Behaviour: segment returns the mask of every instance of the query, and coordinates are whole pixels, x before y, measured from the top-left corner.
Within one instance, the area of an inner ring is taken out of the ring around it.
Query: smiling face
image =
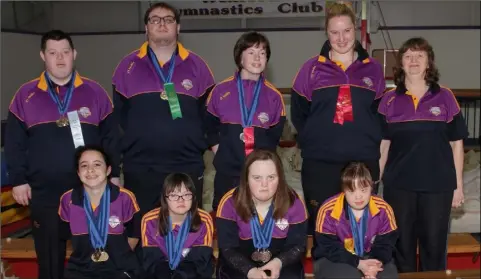
[[[80,179],[84,186],[92,189],[96,189],[106,186],[108,177],[111,171],[111,167],[106,165],[105,159],[99,151],[89,150],[84,152],[81,156],[79,160],[78,175]]]
[[[258,44],[248,48],[242,52],[241,59],[242,71],[245,71],[251,75],[258,75],[262,73],[265,69],[267,62],[267,53],[265,47],[262,45]]]
[[[168,42],[177,41],[177,36],[180,31],[180,24],[177,23],[174,14],[171,10],[159,7],[151,11],[149,15],[147,24],[145,26],[146,33],[149,40],[157,43],[162,41]]]
[[[340,54],[345,54],[352,50],[354,46],[355,42],[355,28],[354,23],[350,17],[346,15],[342,15],[340,16],[336,16],[329,19],[327,27],[327,31],[328,39],[333,50]]]
[[[427,52],[422,50],[413,50],[409,49],[403,54],[402,59],[402,67],[407,76],[412,76],[410,77],[419,76],[424,76],[429,65],[428,56]]]
[[[67,39],[56,41],[58,40],[47,40],[45,50],[40,52],[40,56],[45,63],[45,67],[49,74],[55,78],[59,80],[63,80],[68,78],[72,73],[77,53],[76,50],[72,49]]]

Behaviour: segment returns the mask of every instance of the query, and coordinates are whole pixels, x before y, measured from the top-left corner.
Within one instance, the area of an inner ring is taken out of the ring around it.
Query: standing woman
[[[216,210],[220,199],[230,190],[239,184],[241,170],[246,156],[255,149],[267,149],[275,151],[281,136],[285,120],[285,108],[282,95],[265,77],[264,72],[271,53],[269,42],[265,36],[256,32],[249,32],[242,35],[238,40],[234,48],[234,59],[238,69],[236,73],[214,87],[207,101],[207,129],[208,143],[215,155],[214,162],[216,173],[214,184],[214,192],[213,209]]]
[[[211,279],[214,272],[213,250],[212,246],[214,229],[211,215],[197,207],[194,182],[187,174],[179,173],[173,173],[166,178],[162,189],[160,207],[149,212],[142,218],[142,236],[143,266],[146,273],[146,279],[162,279],[166,278],[187,279]]]
[[[216,217],[216,224],[219,252],[219,257],[216,278],[223,279],[247,278],[251,279],[266,278],[284,278],[289,279],[304,278],[304,272],[302,262],[306,251],[307,214],[304,204],[294,191],[287,184],[285,179],[281,161],[275,152],[264,150],[254,150],[246,159],[241,178],[240,186],[230,191],[221,199]]]
[[[417,272],[416,248],[419,240],[420,271],[437,271],[446,269],[446,249],[451,207],[458,207],[464,202],[462,177],[464,156],[463,139],[467,138],[468,132],[460,108],[452,91],[438,84],[439,74],[434,61],[434,52],[429,43],[423,38],[412,38],[405,42],[399,50],[397,58],[397,70],[395,74],[396,88],[386,93],[379,106],[379,111],[386,120],[384,138],[381,144],[381,171],[384,187],[384,198],[392,207],[399,226],[399,238],[396,255],[397,265],[401,272]]]
[[[64,279],[140,279],[141,273],[140,265],[133,249],[138,240],[140,233],[140,220],[139,207],[132,192],[107,182],[112,168],[109,158],[102,149],[94,146],[82,146],[76,150],[76,163],[79,177],[84,187],[75,188],[62,195],[58,212],[61,219],[69,224],[73,251],[66,266]]]
[[[349,161],[364,161],[368,167],[374,180],[378,181],[381,133],[381,127],[374,100],[379,99],[385,90],[385,83],[381,65],[371,58],[355,37],[355,13],[345,4],[336,3],[327,11],[325,24],[328,40],[324,43],[320,55],[309,59],[300,69],[294,81],[291,98],[291,109],[292,121],[298,133],[298,142],[303,159],[302,174],[302,184],[310,216],[310,232],[314,231],[314,223],[318,207],[328,198],[339,192],[341,171]]]

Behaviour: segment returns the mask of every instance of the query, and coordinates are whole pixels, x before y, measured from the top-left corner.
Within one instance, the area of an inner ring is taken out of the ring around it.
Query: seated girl
[[[373,182],[369,170],[364,163],[353,162],[347,165],[342,173],[341,180],[342,193],[336,195],[326,200],[320,208],[317,216],[315,238],[316,244],[311,255],[315,261],[314,270],[316,279],[325,278],[364,278],[368,279],[381,278],[398,278],[397,270],[392,259],[393,249],[398,237],[396,221],[391,207],[382,199],[372,194]]]
[[[212,278],[214,271],[213,250],[212,246],[213,240],[213,222],[211,216],[206,212],[197,208],[196,194],[194,183],[188,175],[181,173],[175,173],[167,176],[164,182],[160,202],[160,207],[151,211],[144,215],[141,228],[142,234],[143,265],[147,279],[162,279],[166,278],[187,279],[203,279]]]
[[[271,151],[261,150],[254,150],[246,159],[242,172],[240,186],[226,193],[219,203],[216,215],[216,225],[219,253],[218,267],[216,273],[216,278],[220,279],[249,278],[284,278],[289,279],[304,278],[304,272],[302,262],[306,252],[307,213],[304,203],[287,184],[285,179],[281,161],[277,154]]]
[[[64,279],[116,279],[141,278],[141,267],[135,254],[130,243],[136,243],[140,235],[140,222],[139,209],[134,195],[129,191],[107,182],[111,169],[110,160],[101,148],[93,146],[81,146],[76,151],[76,164],[79,177],[84,187],[71,189],[63,194],[60,201],[59,214],[62,220],[69,223],[73,250],[65,270]]]

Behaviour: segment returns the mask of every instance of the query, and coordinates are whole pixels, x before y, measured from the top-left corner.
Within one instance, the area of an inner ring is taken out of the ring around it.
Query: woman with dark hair
[[[451,207],[458,207],[464,202],[462,177],[464,156],[463,139],[467,137],[468,133],[460,108],[452,91],[438,84],[439,74],[435,64],[434,51],[430,44],[423,38],[413,38],[406,41],[399,50],[395,75],[396,88],[386,93],[379,106],[379,111],[385,118],[384,138],[381,144],[381,173],[384,186],[384,198],[392,206],[399,226],[399,238],[396,255],[397,265],[401,272],[417,272],[417,262],[416,253],[419,242],[420,271],[431,271],[444,270],[446,266],[446,248]]]
[[[356,39],[356,15],[347,4],[335,3],[326,11],[325,26],[328,39],[323,45],[320,53],[303,64],[295,78],[291,96],[291,112],[292,122],[297,131],[297,141],[302,152],[303,162],[301,174],[304,194],[309,213],[310,233],[314,231],[316,214],[319,207],[325,200],[339,192],[341,170],[351,161],[364,161],[370,170],[374,180],[378,181],[381,134],[381,126],[377,112],[377,105],[385,90],[385,82],[381,65],[370,57],[368,53]]]
[[[60,200],[59,215],[61,219],[69,224],[73,251],[68,261],[64,275],[64,279],[116,279],[141,278],[141,267],[133,250],[140,236],[140,220],[139,207],[132,192],[107,182],[113,168],[108,157],[102,148],[94,146],[82,146],[76,149],[75,159],[78,175],[84,187],[75,188],[64,193]]]
[[[198,209],[193,181],[187,174],[179,173],[174,173],[167,176],[164,182],[160,200],[160,207],[149,212],[143,217],[141,229],[142,233],[143,261],[143,266],[146,273],[146,279],[162,279],[167,278],[190,279],[211,279],[214,272],[213,251],[212,245],[213,239],[213,222],[211,216],[205,211]]]
[[[239,177],[245,157],[255,149],[267,149],[275,151],[283,131],[285,119],[285,108],[282,95],[271,83],[266,80],[264,72],[271,53],[269,42],[265,36],[257,32],[249,32],[244,34],[239,38],[234,47],[234,58],[237,68],[237,73],[216,85],[209,96],[207,103],[207,131],[208,143],[215,155],[213,163],[216,169],[216,174],[214,184],[214,192],[213,209],[216,210],[220,200],[224,194],[239,184]]]
[[[336,278],[393,279],[398,277],[396,267],[393,262],[393,252],[397,237],[397,226],[392,209],[384,200],[372,194],[374,184],[369,170],[365,164],[358,162],[352,162],[346,166],[341,175],[341,192],[326,200],[320,208],[317,216],[315,240],[317,244],[313,252],[315,279]]]
[[[285,179],[281,161],[277,154],[271,151],[257,149],[247,156],[242,172],[240,186],[231,190],[221,199],[216,215],[216,224],[219,252],[219,257],[216,278],[223,279],[248,278],[284,278],[289,279],[304,278],[304,272],[302,262],[306,248],[307,214],[304,203],[298,196],[287,184]]]

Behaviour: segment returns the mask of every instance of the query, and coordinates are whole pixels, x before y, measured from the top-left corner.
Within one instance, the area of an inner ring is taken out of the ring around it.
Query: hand
[[[13,197],[16,201],[18,203],[21,205],[25,206],[29,205],[29,201],[31,198],[31,188],[29,184],[24,184],[22,185],[21,185],[13,187],[12,191],[12,195]]]
[[[463,204],[464,202],[464,196],[463,189],[459,187],[455,190],[454,191],[452,205],[452,207],[457,208]]]
[[[369,259],[365,260],[360,260],[358,265],[358,269],[362,271],[362,272],[366,277],[364,278],[375,278],[378,272],[382,271],[382,264],[379,260],[373,259]]]
[[[282,263],[280,259],[278,258],[274,258],[265,265],[259,268],[261,271],[270,270],[270,276],[266,277],[270,279],[275,279],[279,278],[281,269],[282,267]]]
[[[120,181],[120,178],[118,177],[112,177],[110,180],[111,183],[116,185],[120,187],[124,187],[123,186]]]
[[[253,268],[251,269],[250,269],[247,275],[247,278],[250,279],[269,279],[265,272],[261,270],[258,268]]]
[[[214,154],[216,154],[217,150],[218,150],[219,144],[217,144],[213,146],[212,145],[211,149]]]

